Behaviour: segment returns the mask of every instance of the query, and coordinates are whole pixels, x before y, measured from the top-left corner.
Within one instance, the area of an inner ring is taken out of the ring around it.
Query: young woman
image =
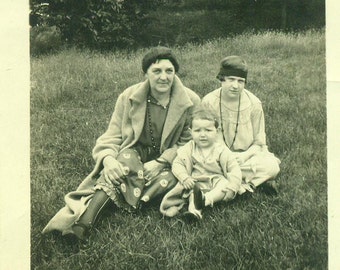
[[[238,56],[228,56],[221,61],[220,68],[217,78],[221,83],[221,87],[209,93],[203,98],[202,103],[210,105],[214,109],[218,116],[221,124],[221,138],[229,149],[234,152],[241,169],[243,182],[238,193],[241,194],[247,191],[253,192],[257,186],[262,185],[266,191],[272,194],[277,194],[277,187],[275,181],[271,180],[280,172],[279,165],[281,161],[268,151],[266,142],[265,123],[264,114],[261,102],[257,97],[245,88],[247,78],[248,68],[245,60]]]

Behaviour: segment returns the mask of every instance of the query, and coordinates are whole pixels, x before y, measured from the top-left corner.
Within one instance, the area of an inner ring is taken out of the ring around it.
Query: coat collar
[[[161,147],[166,139],[170,134],[183,116],[183,113],[190,107],[194,105],[189,96],[184,86],[179,78],[176,75],[173,83],[171,100],[167,117],[164,125],[161,143]]]

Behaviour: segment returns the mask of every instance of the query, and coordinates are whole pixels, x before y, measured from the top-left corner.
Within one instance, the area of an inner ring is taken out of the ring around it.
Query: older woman
[[[184,86],[176,74],[180,68],[175,56],[169,48],[163,47],[157,47],[150,50],[144,57],[142,61],[142,69],[145,74],[146,80],[130,87],[123,91],[118,98],[108,129],[103,135],[99,137],[93,150],[93,157],[96,163],[94,170],[89,175],[80,185],[76,191],[70,193],[65,196],[66,206],[59,211],[44,228],[43,233],[53,230],[60,230],[64,234],[73,233],[80,239],[86,239],[89,231],[101,210],[112,201],[118,206],[129,210],[133,210],[155,198],[163,195],[177,183],[170,169],[170,165],[175,157],[177,148],[190,140],[189,119],[194,106],[200,103],[200,98],[191,90]]]
[[[245,88],[247,78],[248,68],[245,60],[238,56],[228,56],[221,61],[220,68],[217,78],[221,81],[221,87],[209,93],[203,98],[202,103],[211,105],[219,116],[221,125],[221,138],[225,143],[229,149],[233,151],[240,166],[242,173],[243,183],[238,193],[241,194],[247,191],[253,192],[257,186],[262,184],[266,191],[276,195],[277,189],[275,181],[268,181],[276,176],[279,172],[279,168],[280,160],[268,151],[266,142],[265,123],[264,114],[260,100],[253,94]]]

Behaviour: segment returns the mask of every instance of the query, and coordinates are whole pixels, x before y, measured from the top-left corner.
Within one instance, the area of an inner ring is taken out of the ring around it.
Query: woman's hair
[[[175,73],[179,71],[179,65],[177,60],[170,48],[161,46],[160,46],[152,48],[143,58],[142,61],[142,69],[144,73],[146,73],[151,64],[156,63],[158,60],[165,59],[169,60],[173,65],[175,69]]]
[[[213,109],[207,104],[205,104],[201,103],[200,105],[196,106],[192,113],[191,118],[190,127],[192,127],[192,124],[193,120],[201,119],[204,120],[208,120],[214,122],[215,127],[218,128],[219,126],[218,116],[217,115]]]
[[[235,76],[247,79],[248,68],[247,65],[246,61],[242,58],[238,56],[228,56],[221,60],[219,73],[216,77],[219,81],[224,81],[225,77],[228,76]]]

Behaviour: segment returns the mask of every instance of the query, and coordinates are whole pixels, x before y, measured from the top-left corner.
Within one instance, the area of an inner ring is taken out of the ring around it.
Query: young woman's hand
[[[241,165],[243,164],[254,155],[259,152],[262,151],[262,147],[258,145],[253,145],[245,151],[243,152],[234,152],[235,158],[239,165]]]
[[[107,183],[113,183],[114,185],[118,185],[123,182],[123,181],[122,177],[125,175],[124,172],[124,166],[112,156],[106,156],[103,161],[104,168],[103,171],[104,177]]]
[[[146,181],[150,181],[151,180],[155,177],[165,168],[166,164],[163,164],[158,162],[154,160],[151,160],[151,161],[144,163],[144,177]]]
[[[196,181],[194,178],[190,177],[189,177],[185,179],[182,184],[185,189],[193,189],[194,186]]]
[[[237,161],[239,165],[241,165],[245,163],[248,158],[248,156],[243,152],[239,153],[234,153],[236,161]]]

